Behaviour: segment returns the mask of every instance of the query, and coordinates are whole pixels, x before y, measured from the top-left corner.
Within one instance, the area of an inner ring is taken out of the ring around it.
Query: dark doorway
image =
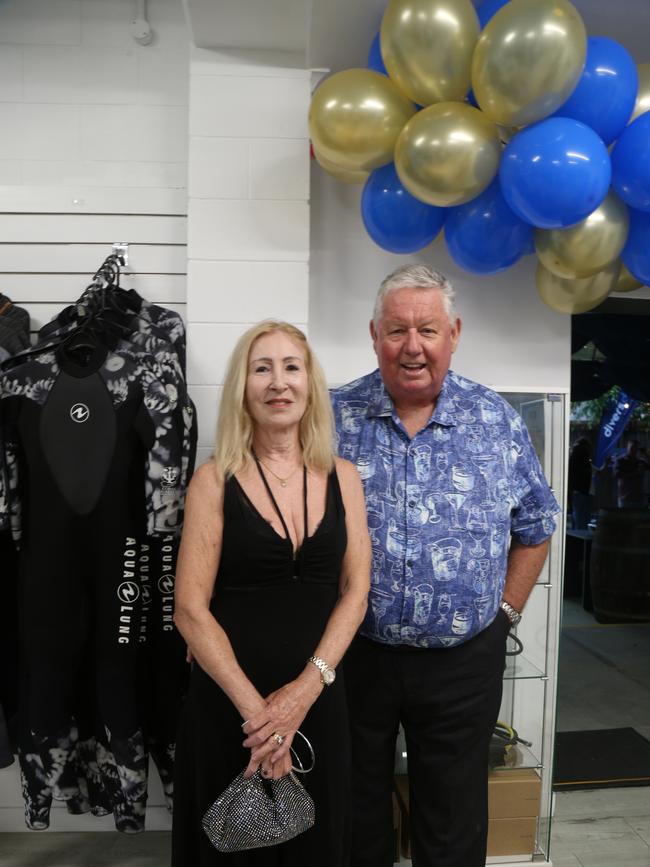
[[[650,530],[650,299],[609,299],[594,312],[572,317],[571,455],[564,591],[558,687],[557,732],[591,732],[604,729],[631,730],[650,740]],[[607,401],[621,392],[639,402],[626,424],[617,448],[601,470],[593,470],[602,410]],[[635,482],[640,499],[629,509],[622,500],[620,460],[631,439],[637,442],[632,449],[649,467],[638,466],[642,479]],[[616,759],[624,734],[611,738],[613,761],[605,775],[617,779]],[[621,770],[619,785],[630,785],[627,774]],[[556,787],[561,774],[556,763]]]

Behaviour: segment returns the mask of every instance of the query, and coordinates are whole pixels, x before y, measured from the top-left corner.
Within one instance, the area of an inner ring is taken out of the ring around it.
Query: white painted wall
[[[310,94],[310,72],[284,67],[270,67],[264,62],[237,63],[217,52],[195,49],[191,61],[188,240],[188,380],[199,418],[199,462],[209,456],[214,438],[219,398],[227,359],[238,337],[253,323],[267,317],[283,318],[306,328],[308,313],[309,206],[309,152],[307,117]]]
[[[4,0],[0,6],[0,184],[111,187],[185,187],[187,150],[188,39],[182,9],[178,0],[149,0],[148,15],[156,37],[150,46],[135,44],[129,32],[134,8],[133,0]]]

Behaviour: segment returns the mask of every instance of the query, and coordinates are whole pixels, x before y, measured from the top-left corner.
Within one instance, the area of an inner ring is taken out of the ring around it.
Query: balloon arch
[[[600,304],[610,292],[630,291],[650,282],[650,63],[636,65],[625,47],[608,37],[588,37],[580,14],[568,0],[486,0],[476,9],[470,0],[389,0],[368,56],[368,67],[337,72],[323,81],[313,96],[308,119],[314,155],[322,169],[344,182],[363,184],[361,215],[368,234],[383,250],[403,254],[422,250],[443,231],[449,254],[460,267],[475,274],[494,274],[511,266],[526,253],[538,252],[536,282],[539,295],[551,308],[566,313],[582,313]]]

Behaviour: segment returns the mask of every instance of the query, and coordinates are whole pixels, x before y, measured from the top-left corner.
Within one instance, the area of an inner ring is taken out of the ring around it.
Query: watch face
[[[322,675],[324,683],[328,686],[334,683],[336,676],[335,669],[328,668]]]

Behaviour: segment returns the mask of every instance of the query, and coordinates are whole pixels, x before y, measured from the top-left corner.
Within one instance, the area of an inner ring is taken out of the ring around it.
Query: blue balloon
[[[498,179],[495,179],[486,190],[473,200],[462,205],[450,208],[445,224],[445,239],[448,250],[453,260],[465,270],[479,274],[493,274],[510,267],[523,255],[528,253],[533,243],[534,227],[518,218],[509,208],[502,194]]]
[[[612,184],[619,197],[632,208],[643,211],[650,211],[650,112],[646,112],[634,120],[621,135],[612,152]]]
[[[621,254],[621,259],[633,276],[644,284],[650,284],[650,213],[630,209],[630,224],[627,242]]]
[[[513,137],[503,153],[499,174],[502,191],[507,203],[517,216],[535,226],[548,229],[565,227],[581,221],[599,206],[607,193],[611,177],[611,162],[605,145],[594,131],[581,122],[567,118],[549,118],[525,128]]]
[[[375,243],[384,249],[394,253],[412,253],[422,249],[432,242],[438,234],[446,217],[446,209],[429,205],[415,198],[404,188],[399,179],[393,162],[373,171],[365,183],[361,199],[361,211],[364,224],[369,235]]]
[[[509,0],[485,0],[480,7],[476,9],[481,27],[483,30],[487,24],[492,18]]]
[[[536,253],[535,245],[534,232],[533,232],[528,242],[525,247],[524,251],[524,255],[531,255]]]
[[[380,33],[378,32],[373,40],[368,54],[367,67],[370,69],[385,75],[389,75],[382,59],[380,44]]]
[[[622,45],[607,37],[590,37],[588,41],[585,67],[576,87],[569,98],[552,116],[574,118],[591,127],[608,146],[623,132],[632,113],[637,95],[639,82],[637,67],[631,55]]]

